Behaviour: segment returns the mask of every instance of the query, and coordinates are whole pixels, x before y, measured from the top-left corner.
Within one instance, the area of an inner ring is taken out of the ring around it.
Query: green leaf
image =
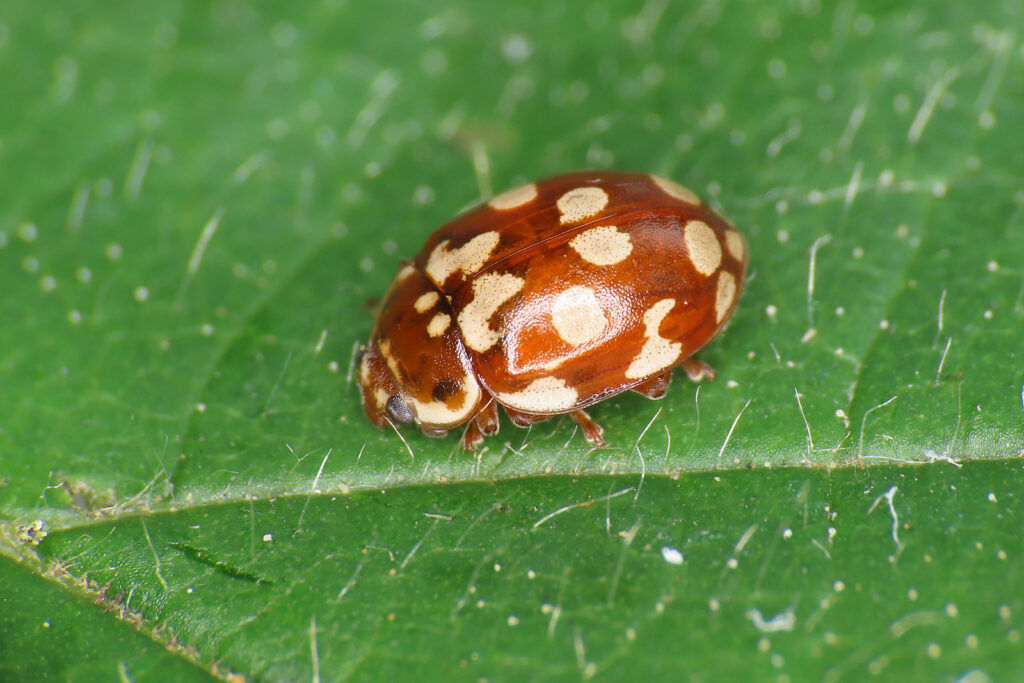
[[[899,3],[581,3],[250,3],[225,0],[212,5],[108,3],[0,9],[0,359],[0,563],[3,678],[34,681],[43,667],[63,678],[231,677],[278,680],[407,677],[410,664],[441,679],[755,675],[838,681],[873,674],[954,679],[974,669],[997,680],[1019,671],[1020,456],[1024,453],[1024,183],[1021,179],[1024,81],[1020,1],[934,7]],[[720,375],[697,387],[678,377],[661,403],[626,394],[593,408],[610,444],[592,451],[566,418],[518,430],[508,423],[476,456],[462,453],[457,440],[378,430],[363,417],[351,375],[355,351],[373,326],[373,301],[432,229],[478,200],[517,183],[582,167],[612,167],[660,173],[692,187],[748,236],[752,271],[729,329],[700,354]]]

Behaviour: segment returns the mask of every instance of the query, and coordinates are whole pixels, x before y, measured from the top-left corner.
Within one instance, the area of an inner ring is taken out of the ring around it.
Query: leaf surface
[[[1024,452],[1024,179],[1024,150],[1012,140],[1024,124],[1020,2],[928,7],[906,3],[647,3],[638,7],[578,3],[330,3],[262,3],[54,6],[43,12],[15,4],[0,11],[0,100],[0,148],[0,571],[4,579],[1,639],[27,654],[4,658],[5,678],[34,681],[44,666],[66,679],[106,672],[135,680],[169,665],[184,679],[241,676],[257,680],[380,678],[422,669],[438,677],[517,679],[695,674],[844,680],[880,674],[953,679],[976,667],[995,680],[1019,670],[1020,455]],[[676,379],[661,403],[626,394],[593,408],[610,444],[592,451],[565,418],[518,430],[507,423],[477,456],[462,454],[455,434],[440,440],[376,429],[364,419],[351,375],[354,353],[373,325],[373,301],[433,228],[481,199],[518,183],[582,167],[635,169],[663,174],[691,187],[744,231],[752,251],[749,281],[729,329],[700,355],[720,373],[712,385]],[[84,629],[102,634],[87,645],[69,635]]]

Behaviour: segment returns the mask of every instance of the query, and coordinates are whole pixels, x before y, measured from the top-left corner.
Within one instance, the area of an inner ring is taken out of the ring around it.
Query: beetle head
[[[360,348],[359,359],[359,382],[364,410],[369,419],[378,426],[383,427],[390,423],[394,425],[412,423],[417,419],[412,408],[402,396],[398,388],[398,382],[389,366],[374,346]]]

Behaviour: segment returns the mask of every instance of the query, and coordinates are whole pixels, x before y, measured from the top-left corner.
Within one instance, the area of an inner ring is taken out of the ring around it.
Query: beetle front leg
[[[480,445],[486,437],[497,433],[500,426],[497,403],[492,399],[471,419],[463,436],[463,443],[465,451],[474,451],[476,446]]]
[[[482,435],[489,436],[498,433],[500,425],[497,404],[492,398],[474,417],[475,422],[479,428]]]
[[[483,443],[484,438],[475,419],[469,421],[462,438],[463,443],[463,447],[466,452],[474,452],[477,446]]]

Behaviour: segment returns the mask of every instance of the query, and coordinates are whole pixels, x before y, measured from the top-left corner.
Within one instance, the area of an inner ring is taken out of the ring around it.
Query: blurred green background
[[[279,3],[218,0],[213,3],[64,3],[0,7],[0,611],[0,679],[174,679],[343,680],[419,675],[438,680],[616,680],[643,676],[809,680],[1012,678],[1020,673],[1021,457],[1024,452],[1024,146],[1024,3],[747,2]],[[746,291],[728,330],[700,355],[720,376],[699,388],[678,376],[661,403],[623,395],[594,408],[609,445],[592,451],[566,418],[519,431],[507,423],[478,455],[462,454],[455,434],[444,441],[374,429],[362,415],[350,365],[373,323],[373,302],[433,228],[474,203],[517,183],[584,167],[653,171],[688,185],[745,232],[752,255]]]

